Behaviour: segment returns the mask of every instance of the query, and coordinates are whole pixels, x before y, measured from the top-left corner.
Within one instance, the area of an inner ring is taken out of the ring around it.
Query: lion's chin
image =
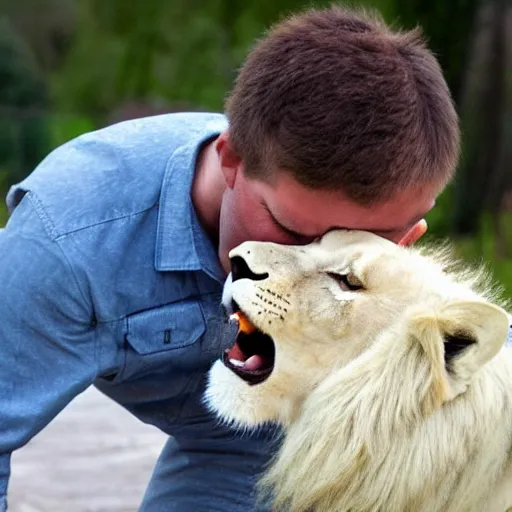
[[[222,361],[216,361],[210,370],[208,378],[208,384],[204,398],[206,406],[223,421],[234,426],[244,428],[258,426],[276,419],[276,411],[272,409],[271,401],[262,401],[260,396],[261,392],[252,387],[248,387],[246,382],[242,382],[239,376],[225,366]]]
[[[273,338],[268,334],[259,329],[252,321],[250,314],[243,312],[237,303],[233,301],[229,317],[229,322],[236,322],[238,326],[238,334],[232,347],[226,349],[221,359],[215,362],[209,373],[208,384],[204,398],[205,405],[223,421],[233,426],[243,429],[260,426],[265,423],[278,421],[279,415],[279,408],[272,392],[274,378],[267,382],[275,370],[276,348]]]

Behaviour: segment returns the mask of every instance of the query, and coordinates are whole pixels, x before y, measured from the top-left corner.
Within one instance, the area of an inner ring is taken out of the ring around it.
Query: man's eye
[[[281,229],[281,231],[284,233],[289,237],[293,239],[297,244],[304,245],[310,243],[314,238],[314,237],[303,235],[292,231],[283,226],[278,223],[275,224]]]
[[[345,274],[341,274],[330,272],[328,272],[329,277],[330,277],[336,281],[344,291],[356,291],[364,289],[362,282],[352,273]]]

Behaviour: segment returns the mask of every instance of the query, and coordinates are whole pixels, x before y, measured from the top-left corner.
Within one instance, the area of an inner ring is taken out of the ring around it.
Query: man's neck
[[[197,215],[201,224],[214,244],[217,245],[219,234],[219,223],[222,198],[226,185],[220,167],[217,153],[215,147],[215,140],[212,140],[201,149],[197,160],[194,179],[191,194],[192,201]]]

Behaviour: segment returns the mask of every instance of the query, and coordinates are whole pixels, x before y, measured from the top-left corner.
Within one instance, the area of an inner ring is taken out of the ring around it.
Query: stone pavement
[[[119,406],[91,388],[72,402],[55,420],[26,446],[12,456],[12,474],[9,490],[9,512],[136,512],[157,457],[166,437],[158,430],[140,422]]]

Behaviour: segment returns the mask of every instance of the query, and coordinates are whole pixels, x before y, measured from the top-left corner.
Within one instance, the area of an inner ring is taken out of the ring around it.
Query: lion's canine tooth
[[[254,332],[256,328],[248,318],[245,314],[240,311],[230,314],[230,321],[234,321],[238,322],[240,331],[246,334],[250,334]]]

